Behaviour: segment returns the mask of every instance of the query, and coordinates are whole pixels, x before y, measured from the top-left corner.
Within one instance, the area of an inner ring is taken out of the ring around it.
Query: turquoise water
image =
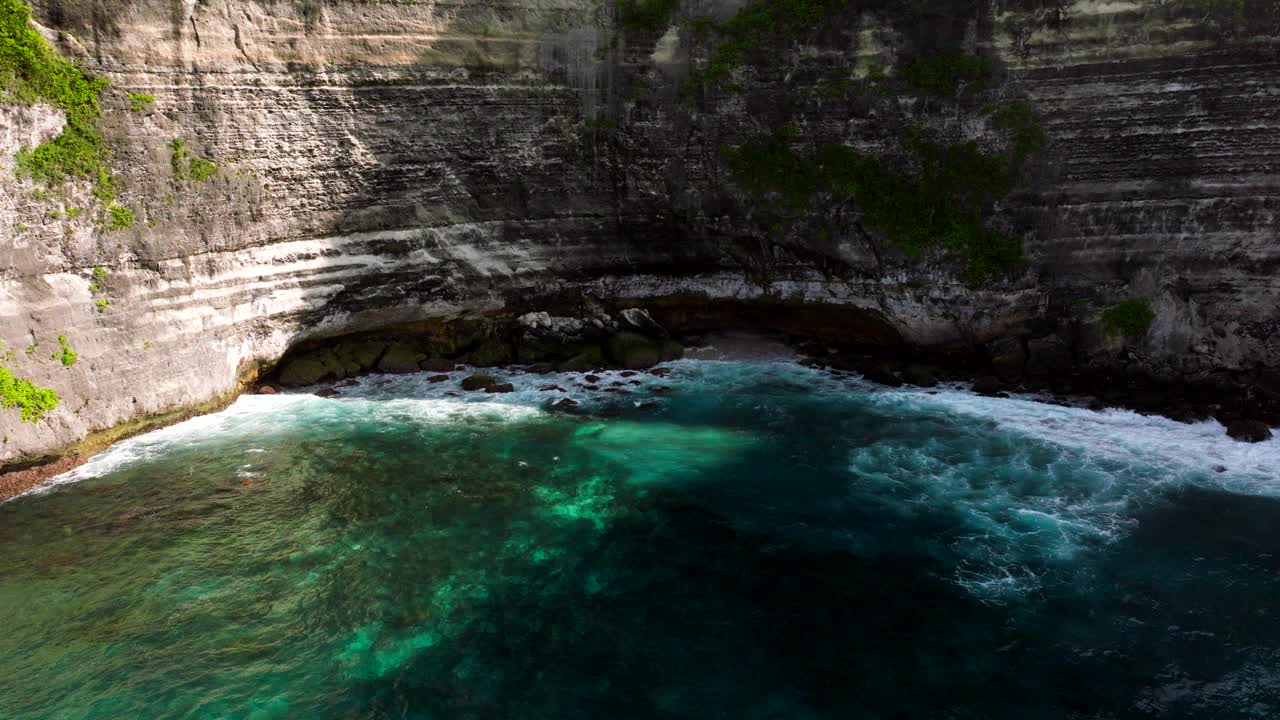
[[[963,389],[887,390],[784,362],[680,362],[669,378],[608,373],[600,385],[629,394],[583,390],[571,376],[513,376],[518,393],[451,397],[457,383],[429,384],[423,376],[369,377],[328,400],[307,394],[243,397],[229,410],[124,442],[46,489],[0,506],[0,718],[308,718],[1272,718],[1280,716],[1280,441],[1248,446],[1228,440],[1221,427],[972,395]],[[578,416],[547,412],[554,383],[584,403]]]

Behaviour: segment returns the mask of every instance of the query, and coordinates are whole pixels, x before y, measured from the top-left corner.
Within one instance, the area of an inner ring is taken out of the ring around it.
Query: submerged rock
[[[489,385],[484,388],[485,392],[492,393],[510,393],[514,391],[514,387],[512,383],[498,383]]]
[[[451,378],[447,375],[441,374],[439,375],[434,375],[427,378],[428,383],[438,383],[447,381]]]
[[[473,374],[463,379],[461,383],[462,389],[469,391],[481,390],[489,386],[497,384],[497,378],[492,375],[484,374]]]
[[[321,398],[329,398],[337,396],[339,394],[338,390],[332,387],[326,387],[328,388],[323,388],[315,392],[314,395]]]
[[[264,385],[259,387],[257,393],[264,395],[268,395],[277,394],[275,388],[269,385]]]
[[[1253,443],[1265,441],[1272,438],[1272,431],[1265,423],[1255,420],[1235,420],[1226,425],[1227,434],[1232,438],[1239,441]]]
[[[563,398],[551,403],[550,407],[555,410],[566,411],[579,407],[580,403],[572,398]]]

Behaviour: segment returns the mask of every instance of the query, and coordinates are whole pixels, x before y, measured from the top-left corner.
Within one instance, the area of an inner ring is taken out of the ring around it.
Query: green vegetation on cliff
[[[60,352],[54,352],[50,358],[59,360],[64,366],[69,367],[77,361],[78,357],[78,353],[71,348],[65,335],[59,335],[57,339],[60,347]]]
[[[172,151],[171,162],[175,178],[179,181],[189,179],[198,182],[205,180],[217,173],[217,164],[201,157],[188,149],[185,142],[182,138],[175,138],[169,143]]]
[[[18,377],[8,368],[0,367],[0,407],[9,408],[20,408],[22,422],[36,422],[42,418],[44,414],[56,408],[59,403],[59,397],[55,391],[37,386],[27,380]]]
[[[128,97],[130,101],[130,110],[137,113],[145,112],[154,101],[154,96],[149,93],[129,93]]]
[[[1126,300],[1104,310],[1101,317],[1104,328],[1108,335],[1135,338],[1145,335],[1154,319],[1154,313],[1146,302],[1138,300]]]
[[[104,170],[105,149],[96,123],[100,115],[98,95],[108,85],[105,79],[88,79],[75,64],[58,56],[30,24],[30,9],[18,0],[0,0],[0,102],[30,104],[45,101],[65,111],[67,122],[62,135],[33,149],[23,148],[17,155],[18,174],[54,183],[69,177],[94,177]]]
[[[799,131],[788,125],[762,141],[721,149],[738,186],[763,199],[776,201],[787,210],[805,212],[819,193],[853,200],[861,211],[864,223],[877,229],[906,253],[914,255],[933,245],[942,245],[960,254],[965,260],[967,274],[977,281],[1009,272],[1021,265],[1022,257],[1019,241],[984,227],[979,210],[1012,189],[1015,177],[1004,157],[983,155],[972,142],[942,147],[917,134],[908,140],[920,169],[913,175],[891,171],[877,158],[839,144],[822,145],[812,158],[799,155],[791,146]]]
[[[135,213],[130,209],[126,207],[118,205],[113,205],[109,207],[110,219],[106,226],[107,231],[114,231],[126,229],[132,226],[136,219]]]

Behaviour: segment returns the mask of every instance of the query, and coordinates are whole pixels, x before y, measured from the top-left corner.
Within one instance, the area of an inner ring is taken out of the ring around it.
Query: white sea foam
[[[454,370],[447,382],[429,383],[427,374],[366,376],[327,399],[306,392],[245,396],[227,409],[125,441],[43,486],[41,490],[156,460],[174,449],[215,439],[239,439],[246,454],[264,451],[260,439],[320,423],[369,422],[438,424],[523,422],[549,416],[544,408],[561,397],[573,398],[587,413],[610,403],[669,402],[668,395],[652,392],[655,385],[675,386],[675,394],[722,398],[724,402],[746,402],[764,417],[788,420],[785,403],[810,394],[858,413],[872,413],[887,435],[849,451],[850,492],[888,513],[952,512],[958,526],[950,549],[962,558],[951,579],[978,596],[994,599],[1039,588],[1045,575],[1071,565],[1077,555],[1124,536],[1134,524],[1135,508],[1172,486],[1197,485],[1250,494],[1280,496],[1280,439],[1254,445],[1232,441],[1218,422],[1185,423],[1119,410],[1096,411],[1041,403],[1029,397],[989,398],[955,385],[932,390],[880,388],[851,376],[838,377],[793,363],[763,360],[724,362],[690,360],[671,363],[672,377],[606,371],[592,384],[580,373],[530,374],[504,370],[487,371],[514,385],[514,393],[459,392],[459,381],[476,370]]]

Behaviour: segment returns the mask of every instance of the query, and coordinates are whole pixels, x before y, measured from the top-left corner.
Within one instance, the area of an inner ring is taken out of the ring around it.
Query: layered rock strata
[[[877,2],[843,4],[810,29],[766,34],[724,80],[704,80],[723,40],[697,17],[733,18],[739,3],[682,4],[655,27],[628,27],[612,6],[586,2],[351,3],[34,1],[35,17],[58,50],[109,81],[101,124],[123,189],[118,200],[137,214],[132,227],[110,230],[85,181],[50,188],[12,175],[13,152],[57,135],[64,119],[48,106],[0,106],[0,334],[12,372],[60,394],[60,407],[32,424],[4,410],[0,465],[13,468],[96,448],[113,437],[225,401],[293,347],[323,338],[395,327],[440,334],[442,320],[513,319],[583,293],[616,309],[644,305],[665,323],[697,321],[710,299],[740,319],[852,345],[959,352],[992,363],[1010,382],[1049,371],[1219,384],[1263,407],[1280,391],[1280,273],[1280,10],[1257,0],[933,3],[919,19]],[[940,247],[908,256],[864,222],[856,203],[824,212],[846,220],[819,236],[810,219],[779,227],[762,223],[762,198],[745,191],[724,162],[723,150],[792,125],[802,133],[793,144],[842,143],[898,163],[895,127],[911,124],[950,141],[996,142],[986,104],[875,91],[870,78],[899,76],[912,58],[939,51],[930,38],[992,61],[991,102],[1025,101],[1048,140],[986,220],[1021,241],[1025,265],[977,283]],[[1102,312],[1124,300],[1140,300],[1153,312],[1149,328],[1130,336],[1107,331]],[[202,181],[175,172],[175,140],[217,169]],[[78,355],[70,366],[56,360],[61,335]],[[131,109],[130,93],[154,96],[141,110]],[[800,308],[780,322],[774,307]]]

